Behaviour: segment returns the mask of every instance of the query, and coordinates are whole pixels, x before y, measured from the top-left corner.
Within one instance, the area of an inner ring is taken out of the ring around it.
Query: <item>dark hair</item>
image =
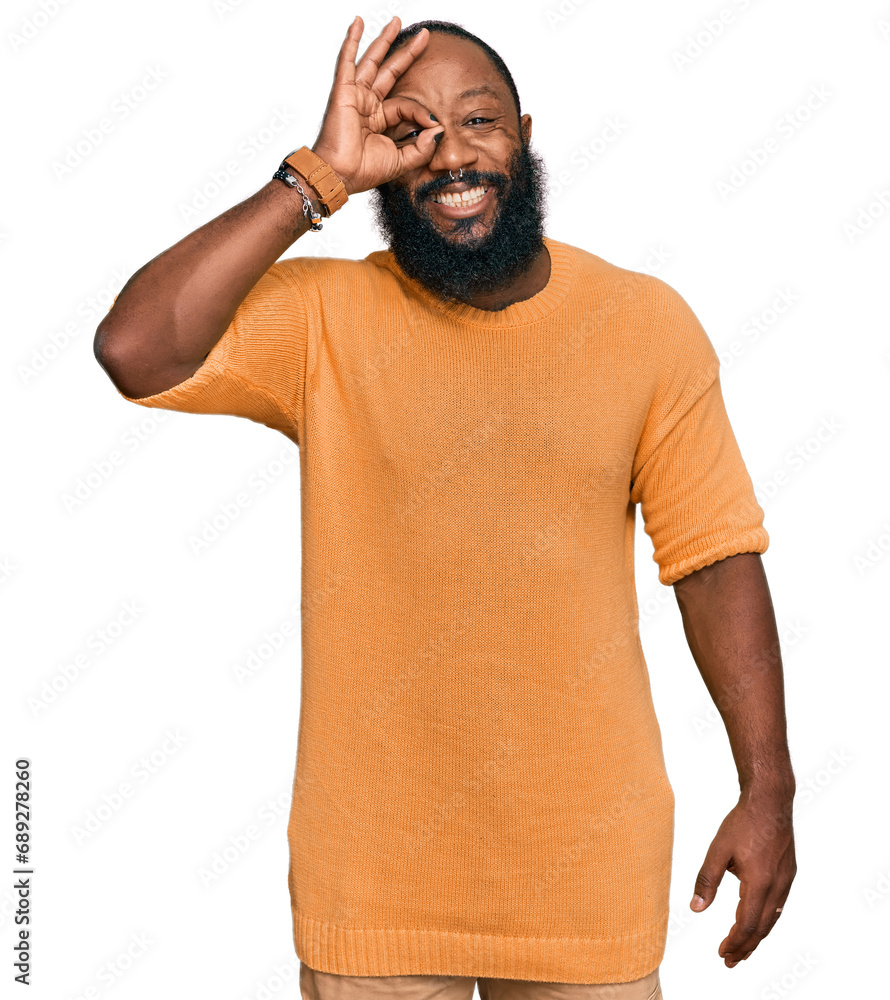
[[[519,95],[512,76],[506,65],[497,52],[481,39],[456,23],[438,20],[424,20],[410,25],[401,30],[391,44],[385,56],[384,60],[400,47],[412,36],[419,34],[421,29],[426,28],[430,33],[435,32],[461,37],[474,43],[483,49],[510,90],[516,107],[517,117],[521,122],[521,112]]]

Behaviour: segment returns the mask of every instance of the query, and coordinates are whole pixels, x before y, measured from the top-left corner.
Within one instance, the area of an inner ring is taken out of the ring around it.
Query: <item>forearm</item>
[[[97,328],[93,352],[121,392],[136,398],[161,391],[191,376],[228,327],[237,308],[257,281],[293,242],[310,229],[299,192],[278,180],[271,180],[255,194],[188,235],[139,269],[121,290],[112,309]],[[323,214],[313,190],[297,175],[316,212]]]
[[[678,581],[674,586],[689,647],[708,690],[725,723],[743,794],[761,788],[784,795],[793,795],[795,783],[787,743],[783,673],[779,637],[766,577],[759,554],[744,553],[721,560]]]

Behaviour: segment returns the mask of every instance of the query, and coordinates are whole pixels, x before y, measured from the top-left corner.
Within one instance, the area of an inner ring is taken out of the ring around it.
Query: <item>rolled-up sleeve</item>
[[[130,397],[118,390],[123,398],[143,406],[197,413],[241,416],[280,431],[299,445],[302,436],[305,377],[309,321],[302,292],[291,274],[280,263],[274,265],[261,277],[238,307],[229,326],[193,375],[168,389],[146,397]]]
[[[645,530],[654,543],[653,559],[659,565],[659,580],[666,586],[701,568],[734,554],[766,551],[770,540],[764,525],[764,512],[756,499],[754,489],[726,411],[719,376],[719,360],[701,325],[677,292],[673,292],[670,321],[676,325],[670,341],[679,348],[655,394],[635,457],[630,498],[641,506]]]

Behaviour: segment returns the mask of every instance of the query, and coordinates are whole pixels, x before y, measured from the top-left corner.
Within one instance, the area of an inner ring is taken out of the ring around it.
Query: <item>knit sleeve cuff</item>
[[[769,547],[769,535],[765,528],[761,525],[731,538],[716,537],[712,540],[700,539],[697,550],[674,561],[660,566],[658,576],[661,583],[670,586],[689,574],[733,555],[747,553],[764,553]]]

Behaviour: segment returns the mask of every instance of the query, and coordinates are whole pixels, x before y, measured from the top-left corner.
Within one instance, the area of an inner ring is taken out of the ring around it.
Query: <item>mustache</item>
[[[508,177],[504,174],[493,172],[468,171],[464,170],[461,180],[471,187],[483,186],[494,187],[501,193],[505,190],[508,182]],[[419,202],[455,183],[456,179],[446,176],[429,182],[417,188],[415,192],[415,199]]]

